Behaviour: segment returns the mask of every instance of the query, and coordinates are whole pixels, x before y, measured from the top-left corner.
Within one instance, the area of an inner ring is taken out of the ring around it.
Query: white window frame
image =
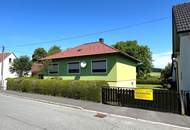
[[[80,63],[80,61],[70,61],[68,62],[67,63],[67,74],[80,74],[81,70]],[[71,63],[75,63],[78,62],[79,64],[79,72],[77,73],[70,73],[69,70],[69,64]]]
[[[49,65],[57,64],[58,66],[58,68],[57,73],[50,73],[50,70],[48,68],[48,74],[51,75],[59,75],[59,64],[57,63],[50,63]]]
[[[108,68],[107,63],[107,59],[93,59],[95,60],[91,60],[91,74],[106,74],[108,70],[107,71]],[[105,60],[106,62],[106,72],[93,72],[92,63],[93,61],[97,62],[95,61],[102,61],[100,60]]]

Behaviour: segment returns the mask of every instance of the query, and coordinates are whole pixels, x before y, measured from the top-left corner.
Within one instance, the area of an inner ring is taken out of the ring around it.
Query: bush
[[[85,81],[79,80],[73,81],[69,80],[49,79],[43,79],[23,78],[16,78],[14,79],[7,79],[7,89],[10,90],[18,91],[22,92],[35,93],[42,94],[46,95],[59,96],[77,99],[88,100],[93,101],[100,102],[101,96],[101,87],[104,86],[108,86],[108,84],[104,81]]]

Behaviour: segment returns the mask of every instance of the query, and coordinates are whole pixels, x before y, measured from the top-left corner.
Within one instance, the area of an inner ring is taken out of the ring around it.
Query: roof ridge
[[[98,43],[100,42],[96,41],[94,42],[90,42],[81,44],[74,47],[68,48],[60,52],[68,51],[66,50],[72,49],[85,45]]]
[[[189,4],[190,4],[190,2],[186,2],[186,3],[177,4],[173,6],[173,7],[186,5]]]
[[[190,2],[185,2],[187,3],[184,3],[173,5],[172,9],[173,8],[180,6],[189,5],[190,3]]]
[[[80,45],[79,46],[91,44],[100,43],[97,41],[93,42],[84,43]]]

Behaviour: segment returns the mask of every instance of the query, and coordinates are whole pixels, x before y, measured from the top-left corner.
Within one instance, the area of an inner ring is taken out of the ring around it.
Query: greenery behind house
[[[111,45],[115,48],[122,51],[122,52],[126,52],[125,53],[138,59],[139,61],[140,59],[140,63],[137,66],[137,78],[143,78],[147,76],[147,74],[149,74],[150,73],[153,66],[152,61],[153,61],[152,59],[152,55],[151,51],[149,47],[145,45],[141,45],[135,40],[131,41],[122,41],[115,43],[117,44]]]

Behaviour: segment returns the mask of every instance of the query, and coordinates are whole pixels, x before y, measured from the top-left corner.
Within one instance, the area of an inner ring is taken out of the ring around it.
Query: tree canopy
[[[19,77],[23,77],[24,75],[28,75],[28,74],[31,69],[32,63],[29,57],[27,56],[21,56],[21,57],[14,59],[13,63],[10,68],[9,68],[11,73],[15,73],[16,72],[17,73]]]
[[[53,46],[49,49],[47,54],[48,56],[56,53],[61,52],[61,48],[58,46],[55,45]]]
[[[161,72],[161,80],[164,82],[168,80],[172,75],[172,64],[170,63],[169,62]]]
[[[39,48],[35,49],[35,50],[32,56],[32,61],[35,62],[42,58],[46,57],[47,55],[47,53],[45,49],[43,48]]]
[[[151,68],[153,67],[152,60],[153,62],[152,58],[152,54],[149,47],[147,45],[143,45],[137,44],[139,43],[135,40],[131,41],[122,41],[115,43],[117,44],[111,45],[117,49],[121,50],[121,51],[126,53],[140,60],[141,62],[137,67],[137,77],[140,78],[144,77],[149,73],[151,72]]]

